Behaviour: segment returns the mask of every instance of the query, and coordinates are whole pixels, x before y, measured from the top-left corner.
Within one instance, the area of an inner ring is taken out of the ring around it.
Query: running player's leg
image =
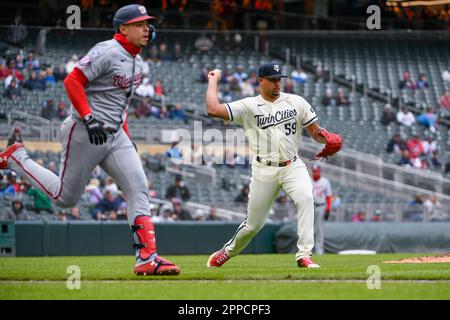
[[[112,151],[103,160],[100,165],[117,183],[126,196],[128,219],[129,226],[133,226],[136,217],[143,215],[150,216],[150,196],[148,188],[147,178],[138,154],[135,150],[133,145],[124,132],[121,132],[116,135]]]
[[[251,180],[248,206],[247,211],[247,217],[239,227],[233,237],[225,244],[224,248],[228,256],[232,257],[239,254],[248,244],[251,240],[261,229],[264,225],[273,203],[277,196],[280,188],[278,182],[277,173],[279,169],[275,167],[268,167],[255,162],[252,167],[252,175]]]
[[[141,161],[130,140],[122,130],[114,137],[112,150],[100,165],[117,183],[121,190],[124,192],[127,203],[127,209],[128,221],[134,236],[136,252],[136,264],[134,270],[136,274],[153,275],[176,275],[180,273],[180,268],[171,262],[160,257],[157,254],[156,238],[154,226],[150,213],[150,196],[146,176]]]
[[[291,165],[284,168],[280,177],[282,187],[294,202],[297,209],[298,229],[298,234],[299,238],[297,243],[298,251],[296,255],[296,260],[310,256],[314,245],[314,212],[313,189],[310,177],[305,165],[301,160],[297,160]]]
[[[48,196],[58,205],[62,207],[72,207],[77,203],[84,191],[90,174],[103,156],[102,153],[106,153],[106,148],[102,146],[97,146],[90,144],[85,128],[82,124],[67,117],[62,126],[61,133],[61,161],[59,177],[49,170],[41,166],[29,157],[24,147],[13,154],[10,168],[18,173],[25,178],[35,187],[41,190]]]

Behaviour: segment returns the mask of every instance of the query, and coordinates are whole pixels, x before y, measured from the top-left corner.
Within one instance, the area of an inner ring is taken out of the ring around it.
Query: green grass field
[[[450,263],[416,264],[386,264],[382,261],[426,255],[410,254],[385,254],[360,256],[326,255],[313,258],[321,265],[321,269],[301,269],[296,267],[294,254],[271,254],[269,255],[241,255],[232,259],[220,268],[206,268],[207,256],[172,256],[166,257],[181,266],[181,276],[151,277],[138,277],[133,274],[134,257],[128,256],[70,257],[6,258],[0,258],[0,299],[146,299],[179,300],[252,299],[259,300],[288,299],[450,299]],[[81,288],[77,290],[69,290],[65,284],[69,275],[66,271],[69,265],[78,265],[81,271]],[[379,266],[381,273],[381,288],[370,290],[367,285],[368,274],[367,268],[372,265]]]

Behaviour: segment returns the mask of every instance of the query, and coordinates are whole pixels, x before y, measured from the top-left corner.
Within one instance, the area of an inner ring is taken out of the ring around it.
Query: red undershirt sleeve
[[[87,115],[92,113],[91,109],[90,109],[84,88],[85,88],[89,81],[83,73],[82,71],[75,67],[72,72],[65,78],[64,83],[65,88],[68,96],[72,104],[79,114],[82,119]]]

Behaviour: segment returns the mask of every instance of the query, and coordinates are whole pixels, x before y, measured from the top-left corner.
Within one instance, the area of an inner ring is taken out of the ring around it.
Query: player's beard
[[[277,97],[280,95],[280,90],[278,89],[273,89],[272,92],[272,96]]]

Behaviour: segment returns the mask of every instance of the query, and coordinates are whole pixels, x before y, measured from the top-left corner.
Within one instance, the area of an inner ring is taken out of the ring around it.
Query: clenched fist
[[[221,70],[219,69],[214,69],[214,70],[208,73],[208,78],[209,80],[211,79],[215,79],[213,80],[219,81],[221,78]]]

